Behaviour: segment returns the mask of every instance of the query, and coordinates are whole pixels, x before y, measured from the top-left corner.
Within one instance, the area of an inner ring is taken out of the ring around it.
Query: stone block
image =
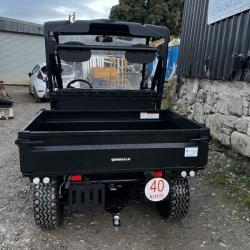
[[[201,81],[200,79],[200,88],[201,88],[209,92],[211,88],[211,81],[206,79],[202,79]]]
[[[248,109],[249,105],[249,101],[245,98],[243,98],[242,103],[243,107],[247,107]]]
[[[242,116],[243,110],[243,108],[242,97],[235,96],[231,96],[231,98],[228,98],[229,102],[229,110],[230,114],[240,116]]]
[[[204,124],[205,122],[205,118],[203,110],[203,105],[199,103],[195,103],[194,106],[194,116],[193,116],[195,121],[200,122],[198,123]]]
[[[203,105],[203,112],[206,114],[210,114],[212,111],[212,106],[206,103]]]
[[[225,100],[220,100],[216,102],[215,107],[216,112],[220,113],[221,114],[229,115],[229,105],[227,101]]]
[[[199,89],[199,79],[195,79],[193,84],[192,93],[198,94],[197,93]]]
[[[250,119],[249,121],[247,131],[247,135],[250,136]]]
[[[243,107],[243,116],[248,116],[249,114],[249,108],[247,107]]]
[[[206,86],[206,82],[202,80],[201,80],[199,85],[200,89],[204,89],[205,91]]]
[[[186,100],[184,99],[178,99],[176,105],[176,111],[182,115],[186,115],[188,112],[189,106]]]
[[[221,131],[222,133],[227,135],[231,135],[231,134],[234,130],[230,128],[226,127],[221,127]]]
[[[248,136],[244,134],[237,131],[234,131],[231,136],[231,140],[232,148],[236,151],[245,156],[250,157],[250,136]]]
[[[183,95],[186,95],[187,92],[186,85],[184,84],[180,86],[179,93],[179,98],[182,98]]]
[[[208,92],[207,97],[207,103],[210,105],[214,105],[216,101],[216,96],[218,96],[214,93]]]
[[[210,114],[212,115],[207,115],[205,122],[206,125],[209,129],[210,127],[210,133],[213,138],[219,140],[220,138],[221,132],[220,115],[218,114]]]
[[[231,128],[235,128],[235,124],[237,120],[237,117],[233,116],[220,115],[219,117],[220,121],[221,124],[227,127]]]
[[[187,95],[187,99],[191,104],[195,103],[196,95],[196,93],[191,92],[187,92],[186,97]]]
[[[202,103],[206,101],[207,97],[207,92],[205,90],[201,89],[200,89],[197,94],[197,100],[198,100]]]
[[[217,110],[215,106],[211,106],[212,113],[217,113]]]
[[[227,146],[231,146],[231,140],[230,135],[222,134],[220,134],[219,139],[219,140],[223,145]]]
[[[244,86],[244,83],[240,81],[233,81],[229,82],[230,89],[231,88],[232,88],[239,91],[242,90],[243,90]]]
[[[187,99],[190,103],[194,103],[196,98],[197,93],[199,89],[199,79],[188,79],[186,83],[182,85],[180,89],[179,94],[180,98],[183,94],[186,94],[187,98]]]
[[[248,126],[249,122],[247,119],[241,118],[239,118],[236,120],[235,127],[239,132],[247,133]]]

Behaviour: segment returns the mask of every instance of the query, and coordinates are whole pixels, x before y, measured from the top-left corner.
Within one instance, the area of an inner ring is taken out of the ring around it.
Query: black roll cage
[[[151,90],[155,92],[155,87],[157,88],[156,92],[159,98],[161,97],[163,92],[167,60],[168,45],[170,37],[169,31],[167,28],[159,26],[146,24],[143,25],[138,23],[107,20],[80,20],[73,23],[69,21],[60,21],[46,22],[44,25],[45,47],[46,53],[47,75],[48,79],[48,87],[51,94],[55,91],[55,87],[59,89],[63,88],[61,73],[61,60],[57,52],[63,49],[64,50],[77,50],[81,51],[88,50],[110,50],[138,52],[152,52],[157,53],[158,58],[158,62],[151,86]],[[156,48],[147,47],[119,46],[92,45],[66,44],[59,44],[59,36],[65,35],[101,35],[105,36],[107,35],[146,38],[146,45],[149,45],[150,38],[159,39],[164,39],[163,43]],[[144,89],[143,83],[145,76],[146,63],[143,63],[142,76],[142,82],[139,89]]]

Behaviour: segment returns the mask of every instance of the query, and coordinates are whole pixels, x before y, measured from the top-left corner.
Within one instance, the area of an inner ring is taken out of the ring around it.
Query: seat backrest
[[[161,99],[154,91],[148,90],[97,90],[89,89],[91,90],[76,89],[72,90],[62,89],[51,94],[51,109],[58,110],[94,110],[115,109],[113,110],[122,109],[154,109],[159,108],[160,103]]]

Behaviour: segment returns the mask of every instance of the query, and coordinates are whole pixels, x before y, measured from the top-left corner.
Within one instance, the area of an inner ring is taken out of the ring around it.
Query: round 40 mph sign
[[[147,182],[147,183],[145,187],[145,194],[148,199],[155,202],[160,201],[166,198],[169,193],[170,188],[168,183],[165,179],[161,178],[154,178]]]

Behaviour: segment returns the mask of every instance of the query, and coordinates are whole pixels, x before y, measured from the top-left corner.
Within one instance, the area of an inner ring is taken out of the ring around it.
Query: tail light
[[[154,171],[152,175],[154,178],[158,178],[163,177],[163,173],[164,175],[163,171],[155,171],[155,173]]]
[[[70,177],[71,181],[75,182],[79,182],[83,180],[81,179],[83,179],[81,175],[71,175]]]

